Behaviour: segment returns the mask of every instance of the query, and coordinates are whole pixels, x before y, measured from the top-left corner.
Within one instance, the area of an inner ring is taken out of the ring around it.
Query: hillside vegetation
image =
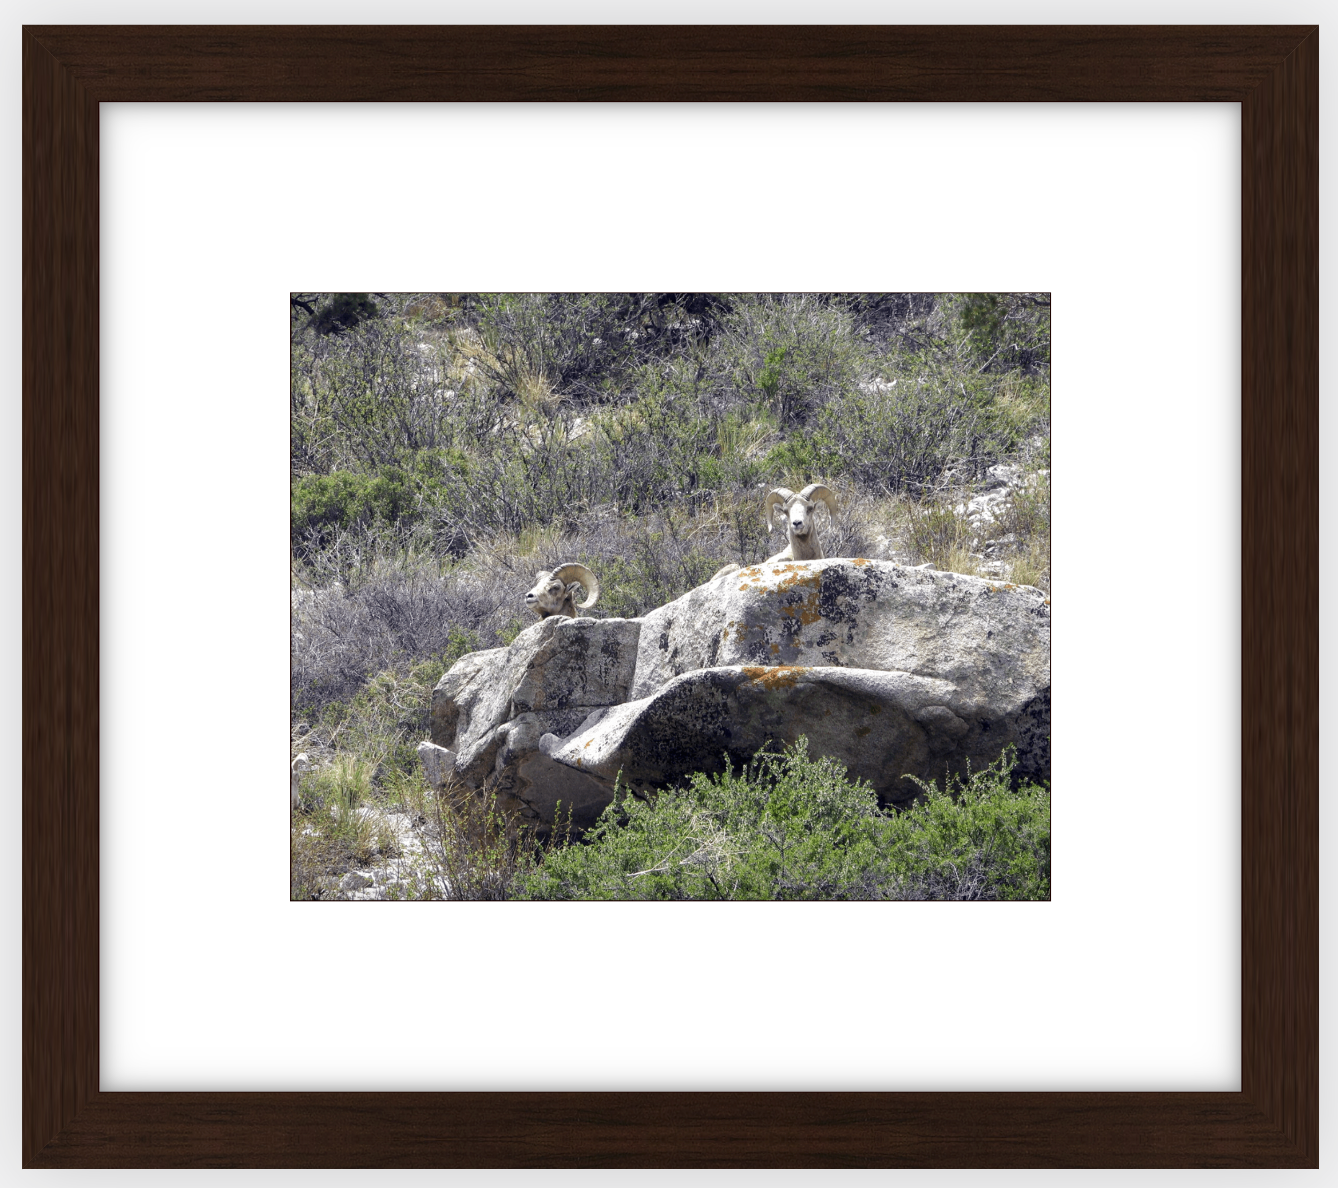
[[[462,893],[473,867],[441,839],[467,846],[487,832],[516,861],[535,860],[512,823],[464,826],[442,815],[478,811],[429,803],[413,747],[426,736],[431,687],[460,655],[508,642],[534,619],[522,606],[536,570],[569,560],[587,563],[602,581],[595,616],[639,616],[705,581],[725,562],[755,563],[784,546],[761,522],[761,500],[768,488],[824,481],[838,496],[840,517],[820,527],[826,555],[881,557],[1049,588],[1050,295],[1046,294],[319,294],[293,294],[291,307],[292,665],[293,750],[313,760],[294,819],[293,894],[332,898],[350,873],[391,860],[401,864],[403,894]],[[526,895],[572,885],[530,874]],[[878,886],[929,887],[899,876]]]

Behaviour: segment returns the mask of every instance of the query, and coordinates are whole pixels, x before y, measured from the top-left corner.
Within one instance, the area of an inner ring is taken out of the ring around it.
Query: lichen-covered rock
[[[609,798],[607,791],[582,773],[552,763],[538,749],[538,740],[545,732],[571,733],[596,709],[624,702],[631,691],[640,620],[553,617],[542,620],[521,632],[508,647],[468,654],[440,679],[432,694],[431,743],[454,754],[454,774],[476,788],[492,775],[502,801],[545,826],[553,821],[558,801],[578,828],[595,818]],[[432,760],[440,765],[440,753],[431,753]]]
[[[609,800],[619,770],[633,787],[648,789],[748,758],[764,745],[809,737],[811,754],[833,756],[894,804],[914,798],[916,787],[905,775],[935,780],[992,762],[1010,742],[1018,748],[1020,779],[1050,778],[1049,601],[1037,590],[952,573],[918,570],[883,561],[828,559],[764,564],[720,576],[638,620],[546,619],[523,632],[509,647],[466,655],[438,684],[432,700],[432,742],[454,756],[454,774],[476,788],[493,775],[498,789],[543,828],[552,822],[558,800],[578,830],[591,823]],[[440,766],[442,754],[424,755]]]
[[[716,772],[748,759],[766,744],[789,743],[807,735],[810,754],[832,756],[847,766],[851,776],[869,781],[884,801],[904,805],[920,791],[905,775],[941,781],[946,772],[961,774],[994,761],[1008,742],[1025,748],[1048,769],[1048,715],[1045,741],[1036,738],[1025,713],[1001,713],[999,706],[944,680],[909,673],[825,666],[732,666],[685,672],[649,696],[604,711],[567,739],[549,733],[539,741],[543,752],[557,762],[612,784],[620,772],[624,784],[637,791],[663,786],[696,771]]]
[[[906,672],[948,681],[969,692],[993,696],[1008,688],[1019,706],[1049,687],[1050,605],[1042,591],[953,573],[913,569],[890,562],[859,559],[764,563],[721,576],[644,616],[631,698],[647,697],[673,677],[699,669],[732,665],[837,667]]]

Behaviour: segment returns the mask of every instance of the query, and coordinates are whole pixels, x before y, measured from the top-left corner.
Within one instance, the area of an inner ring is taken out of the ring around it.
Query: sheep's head
[[[814,529],[815,523],[814,512],[819,501],[825,504],[833,517],[838,513],[835,497],[825,485],[811,484],[797,494],[785,488],[777,488],[769,493],[765,501],[764,519],[769,531],[783,522],[788,535],[798,539],[806,539]]]
[[[560,566],[551,571],[540,571],[536,577],[536,585],[525,595],[526,605],[542,619],[554,615],[574,617],[576,608],[588,609],[594,605],[599,595],[599,584],[593,573],[583,565],[573,563]],[[575,600],[576,593],[583,586],[587,593],[587,600],[578,604]]]

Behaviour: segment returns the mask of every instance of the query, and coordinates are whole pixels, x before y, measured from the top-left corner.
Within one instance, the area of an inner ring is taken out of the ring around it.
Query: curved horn
[[[587,609],[593,606],[598,599],[600,588],[598,580],[590,569],[578,563],[569,563],[557,567],[553,572],[553,577],[563,583],[578,582],[587,590],[587,601],[574,604],[581,609]]]
[[[802,498],[811,501],[821,500],[825,504],[833,517],[837,514],[837,504],[834,494],[824,485],[815,483],[806,486],[800,494]]]
[[[767,495],[764,504],[764,524],[770,532],[775,529],[774,514],[776,504],[786,505],[794,497],[794,493],[786,488],[775,488]]]

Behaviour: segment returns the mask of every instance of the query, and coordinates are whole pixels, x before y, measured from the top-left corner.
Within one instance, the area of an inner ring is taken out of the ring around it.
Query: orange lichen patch
[[[868,735],[871,731],[871,727],[866,726],[853,730],[856,737],[862,738]]]
[[[589,749],[588,748],[591,744],[593,740],[594,739],[589,739],[584,745],[585,749]]]
[[[866,558],[852,558],[852,563],[857,566],[866,566],[871,563]]]
[[[794,567],[788,567],[783,571],[786,575],[778,584],[776,588],[778,593],[788,592],[799,586],[819,588],[821,580],[821,574]]]
[[[779,644],[773,643],[770,646],[772,653],[778,653],[780,649]]]
[[[746,666],[741,669],[746,678],[760,684],[769,691],[792,688],[797,684],[801,676],[809,670],[805,666],[778,666],[774,667]]]

